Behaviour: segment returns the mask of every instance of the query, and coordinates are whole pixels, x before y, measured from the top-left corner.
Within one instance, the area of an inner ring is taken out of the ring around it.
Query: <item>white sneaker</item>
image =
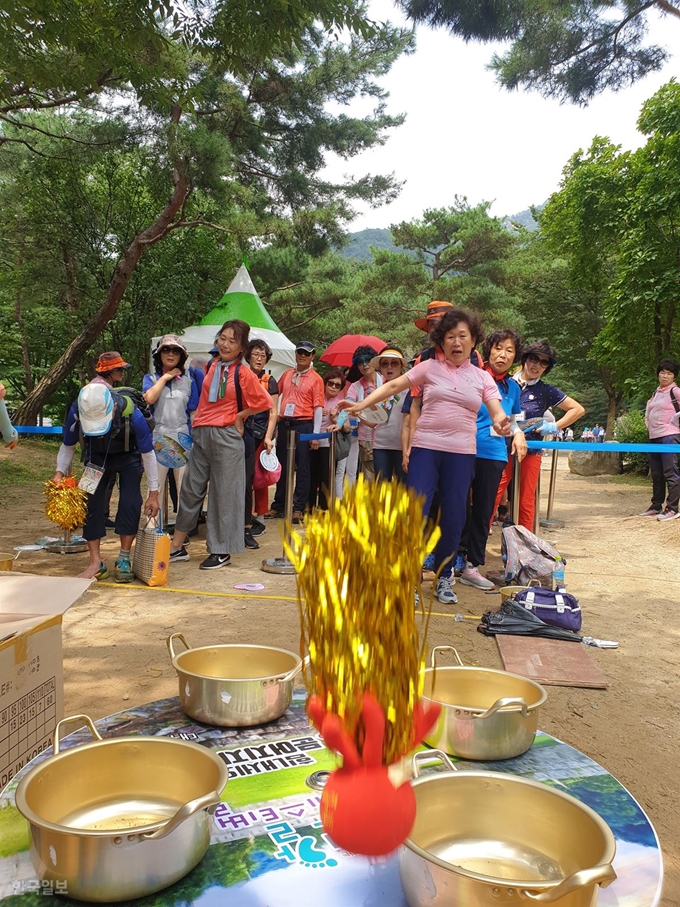
[[[436,591],[436,597],[439,602],[450,604],[457,603],[457,597],[452,588],[455,583],[455,578],[451,576],[452,577],[440,577],[437,582]]]
[[[462,584],[474,587],[478,589],[486,591],[495,589],[494,583],[481,575],[477,567],[473,566],[468,562],[460,578]]]

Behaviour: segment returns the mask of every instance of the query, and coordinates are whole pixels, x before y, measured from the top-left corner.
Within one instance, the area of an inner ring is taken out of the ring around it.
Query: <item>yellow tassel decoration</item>
[[[43,493],[46,497],[45,513],[48,519],[65,531],[72,531],[84,525],[87,511],[87,493],[79,488],[76,480],[71,476],[63,478],[59,483],[49,479],[44,485]]]
[[[422,499],[398,482],[367,482],[360,475],[352,491],[346,487],[343,501],[336,501],[332,511],[317,511],[307,519],[304,537],[292,531],[285,549],[296,570],[301,619],[301,650],[311,657],[306,679],[308,693],[320,696],[327,710],[338,715],[361,753],[364,731],[360,713],[362,693],[372,691],[382,706],[387,719],[383,756],[385,764],[391,764],[411,749],[414,707],[420,697],[425,638],[420,642],[414,597],[420,588],[422,563],[440,539],[439,528],[427,529]]]

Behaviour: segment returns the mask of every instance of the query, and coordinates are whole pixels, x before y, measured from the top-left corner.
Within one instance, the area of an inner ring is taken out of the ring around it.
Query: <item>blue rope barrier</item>
[[[15,426],[14,427],[19,433],[26,434],[33,434],[62,435],[62,427],[58,426]]]
[[[623,444],[611,442],[600,443],[596,442],[571,442],[537,441],[527,441],[528,449],[578,450],[594,452],[617,453],[671,453],[680,454],[680,444],[654,444],[650,443],[630,444]]]
[[[333,435],[333,433],[329,432],[323,433],[306,433],[298,435],[298,439],[301,441],[309,441],[326,439],[330,439]]]
[[[531,440],[526,443],[529,449],[583,450],[593,452],[620,453],[675,453],[680,455],[680,444],[622,444],[611,442],[602,443],[592,442],[571,442],[537,441]],[[13,426],[19,433],[26,434],[49,435],[62,435],[62,427],[56,426]],[[323,433],[307,433],[299,435],[299,440],[306,441],[329,439],[334,435],[330,432]],[[351,436],[356,436],[354,431]]]

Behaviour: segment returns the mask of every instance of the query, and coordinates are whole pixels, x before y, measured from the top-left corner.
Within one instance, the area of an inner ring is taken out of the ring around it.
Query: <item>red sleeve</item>
[[[323,379],[317,374],[312,396],[313,402],[313,407],[315,408],[319,406],[323,407],[325,402],[325,395]]]
[[[244,404],[244,408],[249,408],[257,412],[271,409],[273,402],[270,395],[262,386],[258,378],[250,368],[246,367],[241,367],[239,374],[239,380]]]

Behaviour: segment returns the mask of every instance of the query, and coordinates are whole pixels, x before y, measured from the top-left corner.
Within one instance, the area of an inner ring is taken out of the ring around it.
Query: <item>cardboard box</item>
[[[26,763],[52,744],[55,725],[63,716],[62,615],[86,590],[93,580],[43,576],[0,571],[0,791]]]

